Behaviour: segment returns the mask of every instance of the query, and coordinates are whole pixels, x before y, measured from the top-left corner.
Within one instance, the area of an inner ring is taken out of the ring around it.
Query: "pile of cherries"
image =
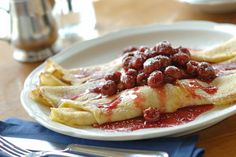
[[[129,47],[125,49],[123,53],[122,64],[122,68],[124,69],[124,73],[117,71],[113,73],[107,74],[104,81],[97,87],[91,90],[94,92],[99,93],[110,96],[115,94],[123,90],[133,88],[133,87],[147,85],[153,88],[157,88],[164,85],[166,83],[175,83],[176,80],[180,79],[193,78],[197,78],[204,81],[212,81],[216,76],[215,71],[209,63],[205,62],[198,62],[191,60],[191,56],[188,49],[183,47],[173,48],[169,42],[163,41],[150,48],[146,46],[136,47]]]

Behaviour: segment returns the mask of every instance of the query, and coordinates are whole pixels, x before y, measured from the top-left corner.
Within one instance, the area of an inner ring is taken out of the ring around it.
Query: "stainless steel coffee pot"
[[[43,60],[54,54],[56,50],[54,44],[57,39],[57,28],[55,20],[52,14],[52,1],[46,0],[10,0],[10,11],[9,11],[11,22],[11,33],[9,41],[14,45],[15,49],[13,56],[16,60],[26,62],[31,62]]]

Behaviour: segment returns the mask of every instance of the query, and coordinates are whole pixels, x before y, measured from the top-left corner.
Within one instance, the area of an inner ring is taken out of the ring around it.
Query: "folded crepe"
[[[39,78],[40,82],[38,86],[31,93],[31,97],[42,104],[49,106],[51,109],[50,118],[55,121],[69,125],[77,126],[80,125],[91,125],[96,123],[101,124],[108,122],[120,121],[140,116],[142,116],[144,110],[150,107],[158,108],[162,112],[173,112],[182,107],[193,105],[213,104],[216,105],[226,105],[234,103],[236,99],[236,72],[235,68],[226,69],[226,67],[236,63],[235,54],[236,46],[231,43],[236,43],[236,39],[232,39],[207,51],[195,52],[191,54],[194,59],[200,61],[207,61],[217,63],[214,67],[218,70],[219,76],[210,83],[203,82],[197,79],[185,79],[179,80],[174,84],[170,84],[168,83],[158,88],[152,88],[148,86],[141,86],[130,89],[127,89],[115,95],[107,97],[100,94],[94,93],[87,90],[98,86],[104,79],[104,77],[107,73],[121,70],[121,57],[106,64],[89,67],[73,69],[64,69],[51,60],[48,60],[46,66],[45,71],[41,73]]]

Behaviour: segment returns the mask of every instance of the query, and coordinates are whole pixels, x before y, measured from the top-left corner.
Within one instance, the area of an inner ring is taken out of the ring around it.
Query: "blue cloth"
[[[125,141],[104,141],[90,140],[79,138],[72,137],[57,133],[46,128],[37,123],[34,122],[11,118],[4,121],[0,121],[0,135],[7,136],[27,138],[40,139],[67,145],[72,143],[92,145],[97,146],[101,146],[121,148],[143,149],[146,150],[156,150],[168,152],[170,157],[198,157],[203,156],[204,150],[195,146],[197,139],[196,135],[178,137],[158,138],[154,138],[145,140]]]

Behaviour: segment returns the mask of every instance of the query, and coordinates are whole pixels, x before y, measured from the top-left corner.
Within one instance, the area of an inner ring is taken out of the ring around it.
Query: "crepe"
[[[34,100],[50,107],[51,109],[50,118],[55,121],[68,125],[77,126],[83,125],[102,124],[108,122],[120,121],[140,116],[142,116],[144,110],[150,107],[158,108],[162,112],[173,112],[182,107],[193,105],[213,104],[216,105],[226,105],[234,103],[236,99],[236,71],[233,69],[220,69],[220,75],[210,83],[203,82],[197,79],[187,79],[179,80],[174,84],[167,83],[163,87],[157,88],[152,88],[148,86],[141,86],[125,90],[115,95],[107,97],[97,93],[89,92],[89,89],[98,86],[101,81],[104,80],[104,75],[109,72],[121,70],[121,57],[106,64],[89,67],[73,69],[64,69],[51,60],[48,60],[46,65],[45,72],[41,73],[40,78],[40,84],[31,92],[31,96]],[[234,45],[235,39],[232,39],[210,50],[198,52],[194,52],[193,59],[213,62],[226,65],[235,63],[235,54],[234,52],[236,49]],[[221,50],[231,50],[226,52]]]
[[[192,58],[195,60],[200,61],[204,61],[214,63],[222,62],[228,60],[229,60],[236,57],[236,37],[233,38],[223,43],[202,51],[194,52],[191,53]]]

